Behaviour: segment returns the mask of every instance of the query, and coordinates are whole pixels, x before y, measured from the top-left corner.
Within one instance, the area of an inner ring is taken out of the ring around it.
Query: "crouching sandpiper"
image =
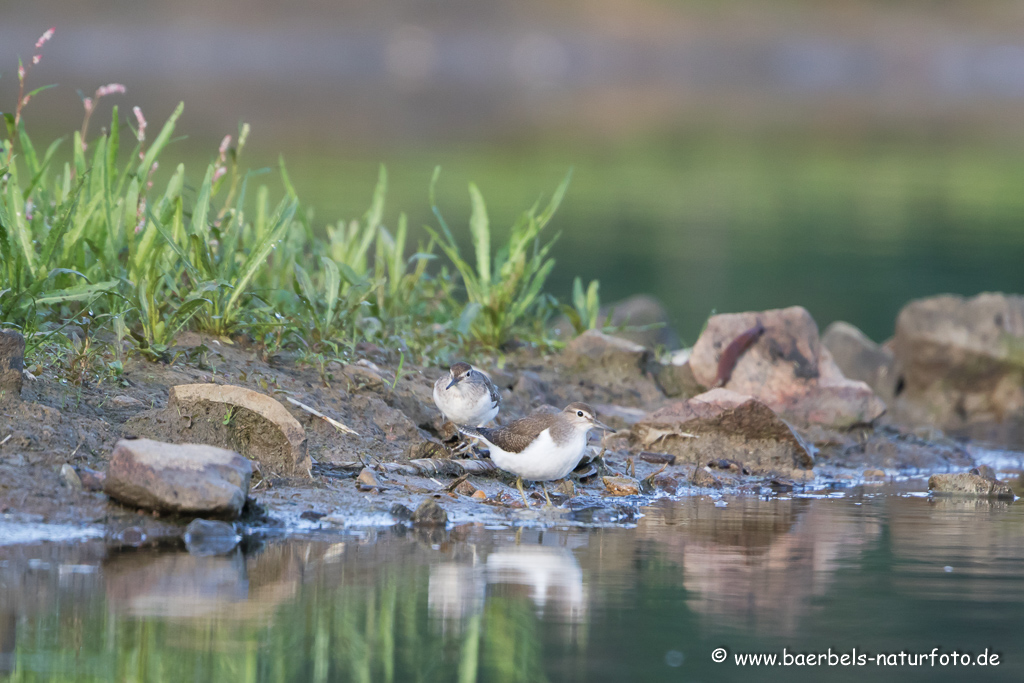
[[[500,396],[498,390],[486,375],[465,362],[458,362],[451,366],[449,373],[438,378],[433,387],[433,400],[445,419],[458,426],[481,427],[495,418],[499,410]]]
[[[543,482],[564,479],[578,464],[585,450],[590,429],[598,428],[610,432],[616,431],[598,420],[593,409],[584,402],[572,402],[560,413],[528,416],[496,429],[460,427],[462,433],[480,440],[489,447],[491,460],[500,468],[518,476],[517,485],[525,503],[529,505],[523,489],[522,480],[540,481],[549,506],[551,502]]]

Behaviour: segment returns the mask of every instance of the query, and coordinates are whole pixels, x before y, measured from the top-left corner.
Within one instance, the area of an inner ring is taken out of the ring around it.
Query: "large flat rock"
[[[720,362],[734,340],[760,324],[765,332],[738,357],[723,387],[756,398],[787,419],[802,425],[818,424],[839,429],[872,422],[884,413],[886,406],[866,383],[846,378],[820,342],[817,325],[806,309],[797,306],[790,308],[712,316],[693,349],[689,363],[695,379],[705,387],[712,387],[719,382]]]
[[[703,466],[710,461],[724,458],[737,461],[755,472],[788,472],[795,468],[804,469],[813,467],[814,459],[808,448],[788,424],[766,405],[754,397],[719,388],[687,400],[673,403],[652,413],[632,427],[632,439],[640,447],[676,455],[678,460]]]
[[[172,444],[146,439],[120,440],[114,448],[104,484],[104,493],[127,506],[184,514],[209,515],[234,518],[240,514],[249,490],[252,468],[250,461],[234,451],[201,444]]]
[[[236,451],[259,463],[264,475],[309,475],[311,462],[306,450],[305,430],[282,404],[271,397],[243,387],[211,384],[174,385],[170,390],[167,408],[143,412],[125,423],[125,431],[134,435],[176,443],[202,443]]]

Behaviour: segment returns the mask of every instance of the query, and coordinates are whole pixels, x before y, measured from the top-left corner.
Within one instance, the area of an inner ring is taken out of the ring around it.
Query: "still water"
[[[229,556],[199,557],[182,552],[110,551],[99,539],[70,543],[13,543],[14,527],[0,528],[0,633],[0,678],[15,681],[808,681],[1018,681],[1024,679],[1021,633],[1024,628],[1024,506],[997,502],[929,499],[917,485],[856,487],[777,497],[697,497],[647,506],[634,528],[498,529],[472,525],[430,532],[394,528],[248,540]],[[932,653],[998,654],[997,666],[900,665],[739,667],[736,655],[829,653],[841,654]],[[725,649],[725,662],[712,661],[717,648]]]

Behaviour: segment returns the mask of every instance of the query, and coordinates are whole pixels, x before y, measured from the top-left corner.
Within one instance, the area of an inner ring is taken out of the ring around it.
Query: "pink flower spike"
[[[95,94],[96,100],[104,96],[117,93],[122,94],[126,93],[126,88],[123,84],[112,83],[98,88]]]
[[[38,39],[35,45],[36,49],[40,48],[47,42],[52,38],[55,32],[55,27],[51,27]]]
[[[19,64],[18,73],[19,80],[24,80],[26,73],[25,67]]]
[[[89,97],[85,97],[83,100],[83,104],[86,112],[91,112],[93,105],[93,99]]]
[[[136,117],[138,126],[137,135],[138,141],[141,142],[145,140],[145,132],[147,124],[146,120],[143,115],[141,108],[138,106],[134,106],[133,111]]]
[[[37,54],[35,55],[34,55],[32,60],[32,64],[35,65],[39,63],[41,59],[41,55]]]
[[[216,168],[212,180],[215,184],[220,178],[224,176],[227,170],[225,166],[220,166]]]
[[[227,134],[223,139],[220,145],[219,150],[219,155],[222,161],[226,156],[227,151],[231,142],[232,136]]]

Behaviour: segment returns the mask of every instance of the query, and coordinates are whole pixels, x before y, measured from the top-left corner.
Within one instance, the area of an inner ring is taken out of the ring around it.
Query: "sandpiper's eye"
[[[584,412],[582,411],[577,411],[577,415],[580,417],[584,417]]]

